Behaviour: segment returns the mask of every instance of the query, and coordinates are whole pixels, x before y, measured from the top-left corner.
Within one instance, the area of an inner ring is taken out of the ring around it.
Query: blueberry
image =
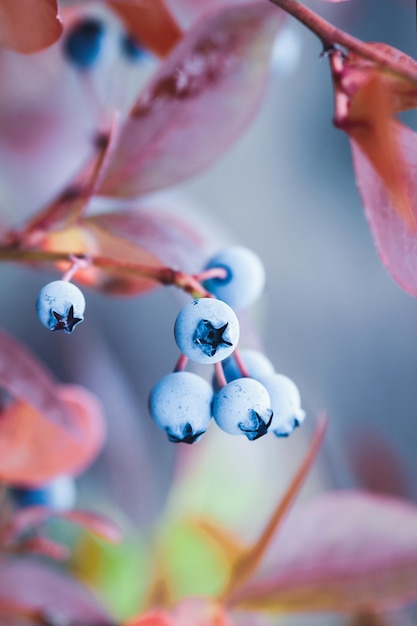
[[[148,55],[144,49],[133,35],[126,33],[121,37],[121,49],[122,53],[129,61],[136,62],[140,61]]]
[[[151,415],[157,425],[166,432],[169,440],[176,443],[182,442],[190,444],[198,440],[206,431],[211,419],[211,405],[213,394],[212,388],[206,380],[196,374],[184,371],[167,374],[153,387],[149,399],[149,406]]]
[[[90,70],[96,63],[101,53],[105,29],[104,23],[98,19],[90,17],[76,23],[69,31],[64,41],[64,52],[69,62],[81,70]]]
[[[234,380],[225,386],[214,396],[213,405],[213,417],[221,429],[232,435],[244,435],[250,440],[254,440],[266,434],[273,415],[269,395],[265,387],[257,380],[248,377]]]
[[[298,389],[294,382],[289,378],[283,375],[275,373],[269,376],[260,378],[270,395],[273,412],[274,414],[270,429],[277,437],[284,437],[288,436],[293,432],[295,428],[302,424],[305,418],[305,412],[301,407],[301,401]]]
[[[60,476],[39,487],[33,488],[18,487],[11,489],[11,495],[17,507],[24,508],[34,506],[44,506],[59,511],[70,510],[74,505],[76,497],[76,490],[74,480],[68,476]]]
[[[179,313],[175,322],[174,333],[177,344],[182,353],[194,361],[200,363],[214,363],[220,361],[230,355],[236,347],[239,339],[239,324],[236,314],[225,302],[211,298],[202,298],[188,303]]]
[[[236,246],[224,250],[213,256],[206,265],[205,269],[220,268],[225,269],[227,274],[225,278],[211,278],[203,282],[205,288],[211,293],[231,306],[236,309],[241,309],[249,306],[258,299],[263,290],[265,282],[265,272],[263,264],[257,255],[247,248]]]
[[[84,319],[85,303],[84,297],[80,289],[73,284],[67,281],[58,280],[49,283],[42,288],[38,296],[36,305],[38,316],[43,325],[53,331],[60,330],[71,333],[78,324]]]
[[[258,379],[263,376],[267,376],[274,373],[274,367],[270,360],[261,352],[253,349],[240,349],[239,351],[241,359],[246,369],[249,376],[253,378]],[[234,354],[231,354],[223,363],[224,372],[227,382],[242,377],[242,373],[237,364]]]

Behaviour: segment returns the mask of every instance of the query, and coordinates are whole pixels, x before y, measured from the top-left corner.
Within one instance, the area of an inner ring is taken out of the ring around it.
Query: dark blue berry
[[[105,27],[102,21],[94,18],[88,18],[75,24],[69,32],[64,42],[64,51],[68,61],[81,70],[88,70],[92,68],[100,56],[105,31]]]

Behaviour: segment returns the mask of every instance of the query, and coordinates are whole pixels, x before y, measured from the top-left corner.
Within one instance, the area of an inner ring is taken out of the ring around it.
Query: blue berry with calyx
[[[205,266],[205,271],[216,268],[225,269],[225,277],[221,278],[210,278],[202,282],[204,287],[211,293],[231,306],[235,309],[242,309],[247,307],[254,303],[259,297],[264,289],[265,281],[265,271],[263,263],[257,255],[251,250],[246,247],[235,246],[219,252],[212,257]]]
[[[178,314],[174,328],[175,339],[180,351],[193,361],[199,363],[207,364],[219,362],[231,354],[237,346],[240,332],[238,319],[232,308],[222,301],[212,298],[201,298],[188,303]]]
[[[270,426],[270,431],[274,433],[277,437],[287,437],[299,426],[303,423],[306,415],[301,406],[301,400],[299,390],[293,381],[289,377],[276,373],[260,379],[266,388],[271,398],[271,404],[273,411],[273,419]]]
[[[85,299],[82,292],[77,286],[67,281],[58,280],[49,283],[42,288],[38,296],[36,305],[38,317],[44,326],[53,331],[62,330],[67,333],[71,333],[78,324],[83,321],[85,309]]]
[[[198,441],[207,429],[212,416],[211,407],[213,392],[209,383],[200,376],[191,372],[181,371],[170,373],[159,380],[150,393],[149,402],[150,413],[157,426],[166,432],[169,440],[175,443],[185,443],[190,444]]]
[[[78,69],[86,71],[92,69],[98,60],[101,54],[105,32],[105,24],[100,20],[94,17],[90,17],[79,21],[72,26],[69,31],[64,40],[64,53],[69,62]]]
[[[15,487],[11,489],[11,495],[15,505],[19,508],[24,508],[36,506],[42,506],[47,507],[56,511],[63,511],[72,509],[75,503],[76,497],[76,490],[75,483],[72,477],[68,476],[60,476],[38,487],[31,488],[27,487]]]
[[[218,391],[213,400],[213,417],[221,429],[232,435],[244,435],[252,441],[266,434],[271,423],[273,413],[268,392],[264,386],[257,380],[247,377],[233,380]]]

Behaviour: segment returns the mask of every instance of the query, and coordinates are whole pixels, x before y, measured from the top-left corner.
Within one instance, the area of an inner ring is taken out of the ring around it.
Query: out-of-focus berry
[[[299,390],[293,381],[286,376],[276,373],[269,376],[260,378],[270,395],[273,412],[273,418],[269,430],[279,437],[285,437],[290,435],[294,429],[302,424],[306,416],[305,412],[301,407],[301,400]]]
[[[64,40],[64,53],[69,62],[78,69],[86,71],[92,69],[98,60],[102,50],[103,40],[105,33],[105,24],[100,20],[93,17],[88,17],[74,24],[69,31]]]
[[[72,477],[68,476],[60,476],[43,485],[35,488],[18,487],[11,489],[11,494],[14,501],[19,508],[24,508],[34,506],[43,506],[58,511],[70,510],[74,506],[76,498],[76,490],[75,483]]]
[[[221,268],[226,271],[226,278],[212,278],[204,281],[204,287],[211,293],[231,306],[236,309],[241,309],[249,306],[258,299],[264,289],[265,281],[265,270],[263,264],[258,256],[252,251],[244,247],[235,246],[215,254],[206,265],[205,269]]]

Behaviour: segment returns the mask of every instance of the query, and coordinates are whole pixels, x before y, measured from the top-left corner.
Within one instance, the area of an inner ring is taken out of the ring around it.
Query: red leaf
[[[10,484],[34,486],[41,485],[60,474],[76,474],[84,470],[95,458],[102,446],[104,435],[104,421],[100,407],[95,397],[83,388],[69,385],[58,387],[58,398],[67,409],[76,432],[58,427],[32,406],[23,400],[17,400],[8,407],[1,416],[0,425],[0,479]]]
[[[139,100],[121,131],[119,141],[100,190],[103,195],[131,197],[179,182],[204,169],[237,139],[252,118],[261,101],[268,73],[268,63],[272,44],[283,20],[283,13],[275,7],[265,2],[252,2],[242,7],[226,7],[207,17],[188,33],[161,67],[151,84]]]
[[[152,2],[144,2],[140,0],[110,0],[108,3],[122,19],[125,23],[127,29],[142,45],[161,56],[167,55],[170,51],[178,42],[182,35],[180,28],[176,23],[165,5],[164,0],[152,0]]]
[[[377,250],[384,265],[396,281],[404,290],[412,295],[417,296],[417,231],[395,206],[386,184],[361,148],[352,140],[351,145],[356,181],[361,195],[366,217],[370,226]],[[401,147],[402,183],[402,189],[408,200],[413,215],[417,216],[417,148],[417,135],[408,128],[392,120],[392,128],[397,145]]]
[[[235,596],[233,604],[243,609],[306,612],[317,611],[357,612],[371,608],[386,610],[400,606],[417,598],[417,507],[407,502],[392,498],[347,491],[330,493],[321,496],[311,503],[292,511],[281,527],[271,556],[276,561],[256,579],[244,585]]]
[[[57,0],[0,0],[0,45],[22,53],[31,53],[39,51],[55,43],[62,34],[62,24],[58,16],[58,7]]]
[[[92,626],[114,626],[114,623],[88,590],[75,580],[33,561],[13,559],[3,559],[0,564],[0,603],[5,602],[27,610],[35,610],[51,616],[59,616],[65,622],[88,624]]]

